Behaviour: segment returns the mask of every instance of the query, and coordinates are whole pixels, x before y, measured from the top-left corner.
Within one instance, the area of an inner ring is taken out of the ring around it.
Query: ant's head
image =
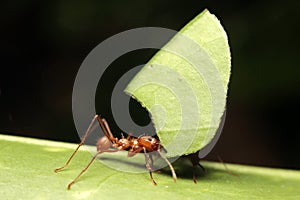
[[[159,140],[151,136],[142,136],[138,138],[138,143],[145,147],[146,147],[147,150],[151,150],[151,151],[155,150],[154,151],[158,149],[159,144]]]

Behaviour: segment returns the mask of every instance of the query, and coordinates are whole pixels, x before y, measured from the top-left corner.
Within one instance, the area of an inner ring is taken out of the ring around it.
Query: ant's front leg
[[[160,144],[157,151],[161,157],[162,158],[164,159],[167,164],[168,164],[171,171],[174,182],[176,182],[177,178],[175,171],[172,165],[168,159],[166,157],[161,151],[162,146]]]
[[[128,157],[132,157],[135,156],[135,155],[143,150],[144,152],[145,160],[147,169],[149,170],[150,177],[153,184],[156,185],[157,185],[154,179],[153,178],[152,174],[153,168],[152,170],[153,161],[152,157],[151,157],[147,154],[146,149],[145,147],[137,146],[135,147],[137,148],[131,148],[128,152]],[[150,163],[149,161],[151,161],[151,165]]]

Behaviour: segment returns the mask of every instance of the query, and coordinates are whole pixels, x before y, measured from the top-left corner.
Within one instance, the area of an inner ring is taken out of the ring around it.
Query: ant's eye
[[[149,136],[148,141],[152,141],[152,138],[150,137]]]

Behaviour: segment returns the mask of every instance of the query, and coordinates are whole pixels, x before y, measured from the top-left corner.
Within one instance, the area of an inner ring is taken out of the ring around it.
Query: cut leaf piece
[[[217,18],[207,10],[205,10],[190,22],[165,45],[142,69],[129,84],[125,90],[125,92],[131,95],[139,101],[151,114],[154,125],[158,136],[161,142],[168,151],[168,156],[171,157],[194,153],[201,149],[211,142],[215,135],[218,128],[225,109],[228,85],[229,81],[231,64],[230,57],[230,51],[226,34]]]

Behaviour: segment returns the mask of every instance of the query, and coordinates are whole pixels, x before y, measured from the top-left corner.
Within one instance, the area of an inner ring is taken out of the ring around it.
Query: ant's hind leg
[[[105,119],[99,116],[97,116],[97,119],[100,126],[106,137],[109,138],[112,143],[116,143],[116,139],[113,135],[107,122]]]
[[[98,154],[103,153],[98,151],[99,152],[95,153],[91,160],[89,162],[83,170],[79,173],[75,179],[68,184],[68,189],[69,191],[71,187],[79,178],[88,168],[95,159],[96,158]]]
[[[95,121],[98,117],[98,115],[95,115],[90,124],[87,130],[86,131],[86,132],[81,141],[78,145],[74,152],[72,154],[67,161],[63,166],[55,169],[55,170],[53,171],[58,172],[65,168],[70,162],[75,155],[78,150],[84,143],[86,139],[89,135],[91,133],[92,127]]]

